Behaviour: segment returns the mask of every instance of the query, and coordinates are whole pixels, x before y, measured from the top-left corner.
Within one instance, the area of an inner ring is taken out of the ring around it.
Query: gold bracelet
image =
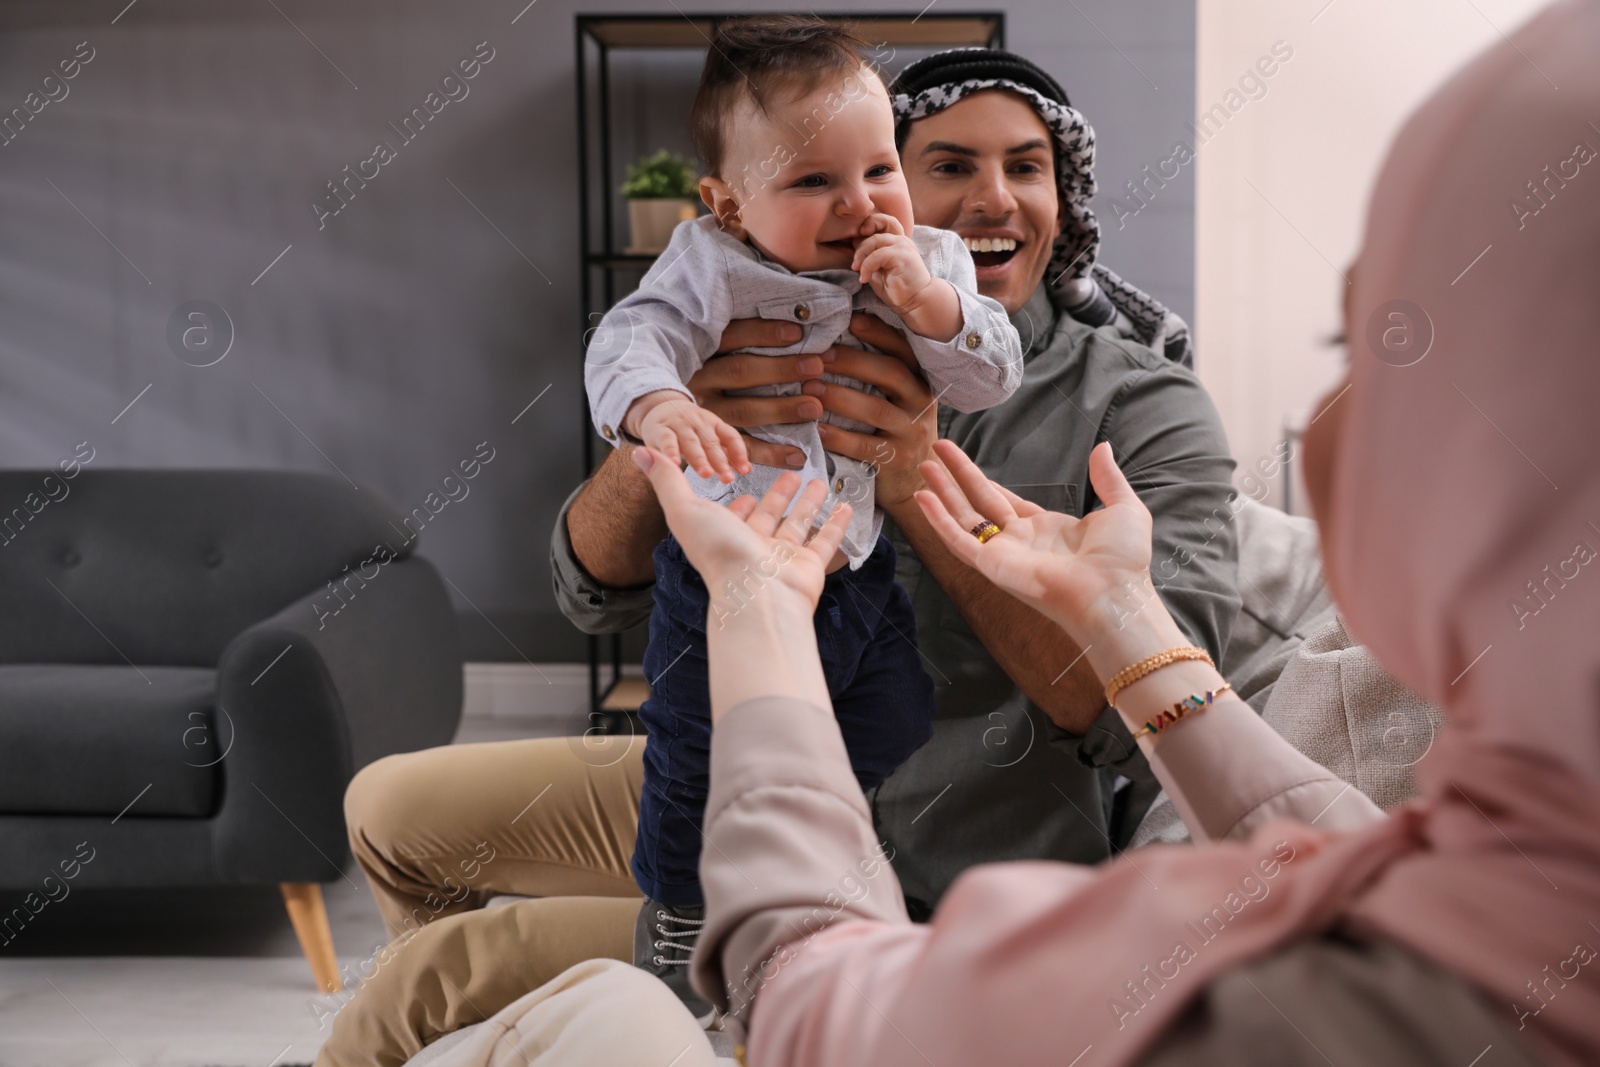
[[[1207,651],[1195,646],[1181,646],[1149,656],[1123,669],[1106,684],[1105,694],[1107,706],[1115,707],[1115,696],[1124,688],[1158,669],[1179,661],[1203,661],[1214,668],[1215,664]]]
[[[1207,691],[1203,696],[1191,695],[1173,704],[1172,711],[1162,711],[1152,720],[1148,721],[1138,730],[1131,735],[1134,740],[1147,735],[1153,735],[1196,712],[1209,706],[1214,702],[1215,698],[1232,689],[1231,684],[1225,683],[1216,690]]]

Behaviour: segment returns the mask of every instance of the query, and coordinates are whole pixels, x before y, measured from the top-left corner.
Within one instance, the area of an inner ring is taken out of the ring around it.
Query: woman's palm
[[[817,526],[827,495],[826,484],[815,480],[802,488],[799,476],[791,471],[781,475],[760,501],[744,495],[725,507],[695,496],[675,462],[647,448],[635,451],[635,460],[652,483],[670,528],[688,559],[705,581],[714,604],[728,591],[739,605],[773,587],[800,597],[813,611],[822,590],[828,566],[840,546],[851,508],[842,503],[828,514],[827,521]]]
[[[1081,613],[1149,570],[1151,523],[1147,511],[1120,505],[1092,512],[1080,519],[1028,505],[1005,523],[1003,533],[990,539],[976,556],[974,567],[997,585],[1048,616]]]
[[[814,606],[820,595],[836,545],[802,540],[810,530],[800,517],[807,509],[804,501],[797,503],[789,519],[773,520],[763,511],[763,503],[747,497],[726,506],[698,498],[688,501],[688,522],[675,522],[676,536],[687,557],[707,580],[711,597],[715,601],[723,591],[722,585],[731,582],[739,597],[757,594],[769,581],[795,593]],[[786,503],[792,492],[779,495]]]
[[[1105,506],[1081,519],[1045,510],[990,480],[953,442],[939,441],[934,450],[943,463],[922,465],[930,489],[918,498],[930,522],[953,553],[993,583],[1071,631],[1071,623],[1109,596],[1123,596],[1129,586],[1147,581],[1151,552],[1151,516],[1116,466],[1108,444],[1099,445],[1090,456],[1090,481]],[[1001,530],[981,542],[970,532],[975,523],[994,522]]]

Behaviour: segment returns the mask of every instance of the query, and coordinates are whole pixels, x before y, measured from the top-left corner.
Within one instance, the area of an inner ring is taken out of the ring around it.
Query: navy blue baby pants
[[[638,834],[631,868],[645,896],[679,908],[704,903],[698,876],[702,824],[709,783],[710,717],[706,646],[709,599],[707,588],[670,535],[654,552],[656,583],[644,669],[652,693],[639,712],[648,732]],[[827,577],[814,620],[818,648],[833,707],[855,775],[864,791],[875,787],[931,737],[934,703],[933,684],[921,666],[910,598],[894,581],[896,550],[882,537],[860,569],[842,568]],[[738,625],[737,613],[721,616],[722,625]],[[746,596],[760,596],[758,580],[751,582]],[[719,598],[719,612],[727,610],[726,598]]]

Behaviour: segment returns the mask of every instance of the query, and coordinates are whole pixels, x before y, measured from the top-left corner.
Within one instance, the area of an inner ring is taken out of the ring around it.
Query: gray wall
[[[439,3],[230,3],[152,0],[75,3],[11,1],[0,7],[0,113],[23,106],[45,77],[87,40],[95,57],[0,150],[0,465],[49,466],[87,439],[97,451],[94,466],[241,466],[333,470],[412,509],[485,440],[496,456],[423,530],[422,549],[453,583],[470,659],[580,659],[584,645],[554,609],[545,554],[554,513],[581,475],[580,435],[585,424],[578,326],[573,13],[672,11],[651,3],[539,0],[512,23],[522,0]],[[1145,165],[1167,157],[1193,111],[1195,8],[1182,0],[1133,5],[1110,0],[1021,0],[1006,7],[1008,44],[1055,73],[1098,130],[1106,263],[1192,315],[1193,168],[1118,232],[1105,202]],[[648,92],[638,71],[623,71],[617,104],[639,106],[669,129],[620,131],[621,155],[685,142],[680,114],[698,64],[671,66],[678,85]],[[231,350],[214,366],[189,366],[168,347],[169,319],[190,299],[222,306],[236,331]],[[495,50],[462,100],[450,103],[408,144],[391,129],[483,41]],[[397,155],[321,230],[310,205],[383,139]],[[874,10],[920,11],[926,0],[882,0]],[[750,11],[752,5],[704,2],[683,9]],[[996,9],[996,3],[951,4],[950,10]]]

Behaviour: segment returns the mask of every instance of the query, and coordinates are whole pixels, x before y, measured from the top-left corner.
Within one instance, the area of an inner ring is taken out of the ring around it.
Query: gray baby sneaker
[[[702,1026],[710,1025],[714,1016],[714,1008],[693,990],[689,981],[690,954],[704,924],[704,906],[675,907],[655,900],[646,899],[635,924],[633,948],[634,965],[657,976],[675,993]]]

